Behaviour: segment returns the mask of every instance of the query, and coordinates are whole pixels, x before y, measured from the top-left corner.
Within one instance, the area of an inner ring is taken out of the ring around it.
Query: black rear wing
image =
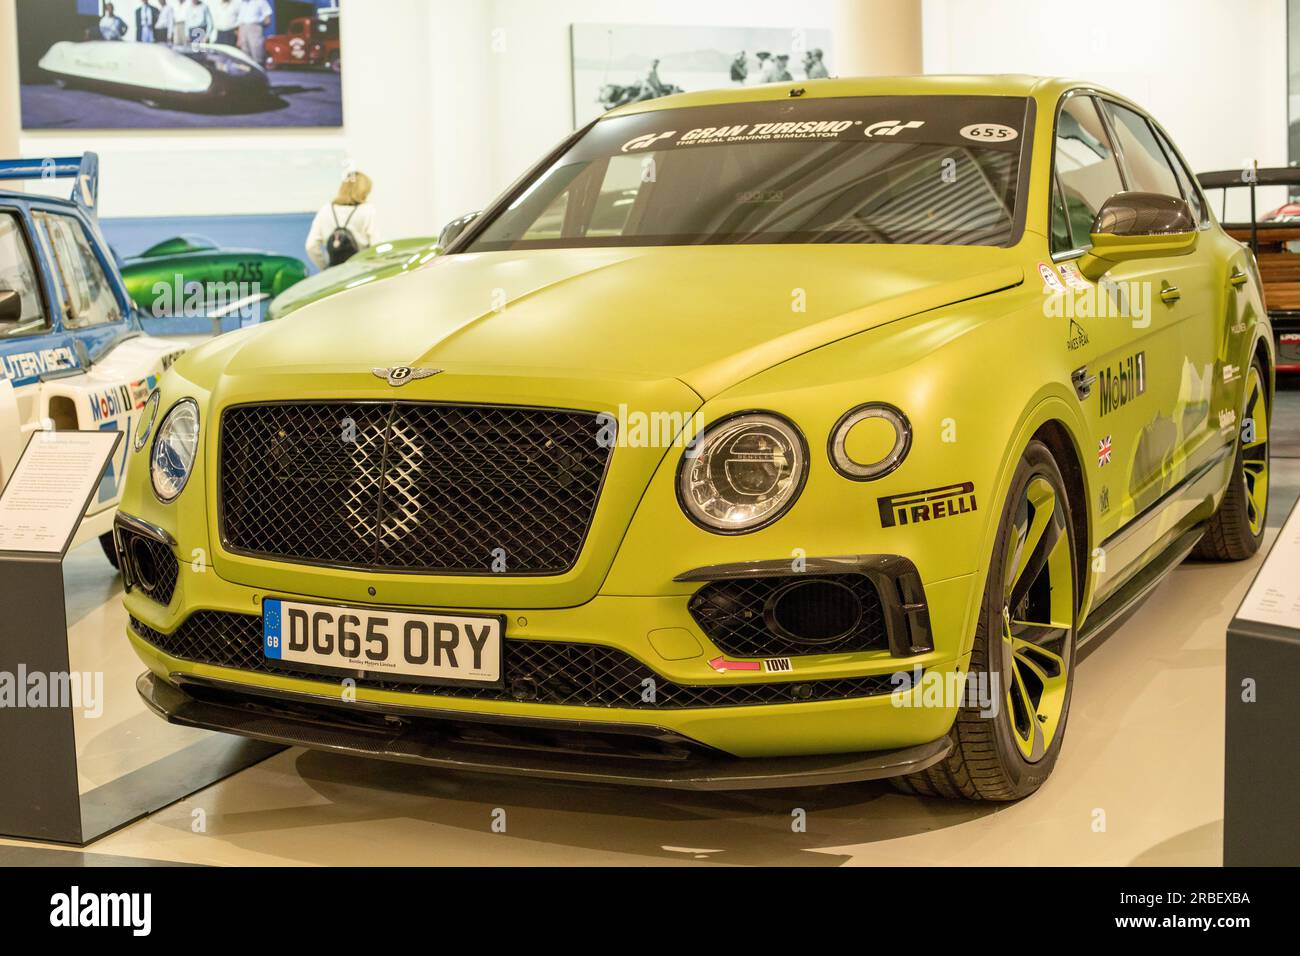
[[[1201,173],[1196,177],[1202,189],[1224,189],[1224,203],[1226,208],[1226,190],[1233,188],[1249,188],[1251,244],[1252,252],[1258,254],[1258,233],[1261,226],[1258,220],[1256,189],[1260,186],[1281,186],[1292,187],[1292,191],[1300,191],[1300,167],[1278,167],[1262,168],[1258,166]],[[1266,223],[1262,226],[1267,230],[1272,224]],[[1287,224],[1293,229],[1295,224]]]

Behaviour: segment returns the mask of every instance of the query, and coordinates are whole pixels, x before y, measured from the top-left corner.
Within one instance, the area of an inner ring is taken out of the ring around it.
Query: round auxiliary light
[[[165,503],[174,500],[184,488],[193,467],[199,444],[199,414],[197,404],[191,399],[183,399],[174,405],[164,418],[154,440],[150,457],[151,480],[156,496]]]
[[[160,392],[155,390],[149,395],[141,412],[141,416],[135,432],[133,446],[136,452],[141,451],[147,442],[158,414],[160,403]]]
[[[907,456],[911,442],[910,424],[903,413],[893,406],[885,403],[868,403],[852,409],[843,416],[832,430],[828,446],[828,452],[833,468],[843,476],[852,480],[865,481],[881,478],[895,470]]]
[[[796,501],[806,478],[808,463],[807,445],[797,427],[787,419],[771,413],[745,413],[717,422],[704,432],[683,456],[678,473],[678,497],[684,511],[697,524],[715,533],[734,534],[756,530],[778,519]]]

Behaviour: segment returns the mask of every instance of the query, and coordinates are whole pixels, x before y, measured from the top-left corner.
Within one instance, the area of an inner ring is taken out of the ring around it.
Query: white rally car
[[[0,181],[76,177],[70,201],[0,189],[0,487],[7,480],[30,435],[37,430],[121,430],[127,434],[112,460],[78,531],[74,545],[98,536],[110,560],[117,564],[112,543],[112,521],[128,459],[134,425],[159,375],[187,348],[185,342],[146,336],[95,217],[98,161],[92,152],[78,159],[0,160]]]

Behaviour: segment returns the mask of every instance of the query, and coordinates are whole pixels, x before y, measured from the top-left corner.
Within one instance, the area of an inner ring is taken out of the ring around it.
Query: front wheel
[[[986,693],[972,696],[997,702],[985,712],[978,705],[961,707],[951,732],[954,748],[947,759],[923,772],[894,780],[900,789],[913,794],[1009,802],[1033,793],[1047,779],[1060,753],[1072,691],[1078,604],[1073,530],[1065,484],[1051,452],[1041,442],[1031,441],[1015,471],[995,542],[972,653],[967,682],[984,682]]]

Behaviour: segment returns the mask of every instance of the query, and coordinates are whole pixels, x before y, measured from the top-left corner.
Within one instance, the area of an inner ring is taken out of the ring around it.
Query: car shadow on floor
[[[867,845],[961,824],[995,813],[1002,805],[919,799],[897,793],[886,781],[797,789],[721,792],[679,791],[556,782],[466,774],[304,750],[293,759],[293,767],[304,783],[325,799],[330,818],[368,819],[401,806],[400,814],[483,837],[483,862],[491,862],[501,836],[492,829],[504,810],[505,833],[514,838],[547,843],[552,861],[565,862],[564,847],[576,851],[571,862],[581,862],[590,850],[671,861],[705,861],[731,864],[837,866],[849,859],[838,847]],[[312,807],[295,807],[293,826],[325,823],[311,818]],[[445,837],[433,831],[429,851],[436,856]],[[800,817],[806,822],[803,831],[795,826]]]

